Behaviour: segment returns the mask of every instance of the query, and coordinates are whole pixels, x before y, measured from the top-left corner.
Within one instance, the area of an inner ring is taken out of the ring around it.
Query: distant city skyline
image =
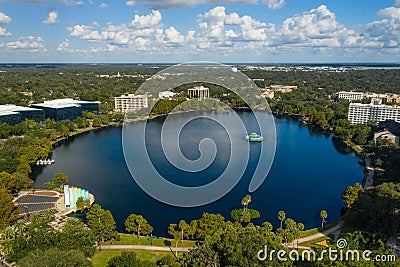
[[[280,63],[383,62],[400,63],[400,0],[335,0],[317,0],[309,1],[287,0],[143,0],[127,1],[69,0],[0,0],[0,63],[128,63],[132,62],[141,63],[177,63],[191,61],[206,61],[240,63]]]

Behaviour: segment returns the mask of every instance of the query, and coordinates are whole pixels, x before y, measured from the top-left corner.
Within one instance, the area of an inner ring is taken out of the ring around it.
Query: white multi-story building
[[[400,123],[400,106],[393,106],[385,105],[381,104],[383,100],[377,99],[372,99],[371,104],[352,103],[351,102],[349,106],[348,119],[352,124],[365,124],[369,121],[375,121],[379,122],[389,120],[393,120]]]
[[[174,93],[170,91],[163,91],[158,93],[158,98],[170,98],[174,96]]]
[[[193,98],[196,97],[200,99],[209,98],[209,88],[207,88],[203,86],[196,86],[196,87],[189,89],[188,90],[188,94],[189,98]]]
[[[126,95],[122,95],[119,97],[115,97],[115,111],[122,112],[132,111],[148,107],[148,95],[139,95],[130,94]]]
[[[364,97],[364,93],[362,92],[353,92],[341,91],[336,93],[336,97],[339,99],[345,99],[351,101],[355,101],[362,100]]]

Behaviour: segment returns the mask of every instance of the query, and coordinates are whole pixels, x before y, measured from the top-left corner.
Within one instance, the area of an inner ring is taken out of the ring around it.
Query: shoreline
[[[74,141],[72,137],[74,137],[84,133],[88,133],[93,130],[95,131],[108,128],[109,127],[118,127],[123,126],[124,122],[114,122],[107,125],[104,125],[100,127],[92,128],[88,128],[78,132],[74,133],[74,134],[56,141],[53,143],[53,147],[61,145],[65,142]],[[158,118],[159,117],[163,117],[167,116],[171,114],[175,115],[177,114],[190,112],[194,112],[197,110],[191,110],[187,111],[182,111],[171,113],[165,114],[161,114],[151,117],[142,118],[138,118],[128,122],[138,122],[148,120],[150,121]],[[274,118],[278,118],[280,117],[283,119],[288,120],[292,117],[301,119],[301,116],[294,114],[274,114]],[[362,151],[356,151],[349,143],[339,138],[337,139],[341,141],[352,148],[357,157],[361,159],[365,164],[367,160],[363,157]],[[304,126],[309,126],[314,127],[320,129],[322,133],[327,133],[332,134],[335,138],[335,136],[332,132],[328,132],[315,125],[311,124],[307,124]],[[234,109],[235,111],[238,110],[245,111],[245,109]],[[338,217],[340,220],[343,216]],[[362,181],[359,182],[363,185]]]

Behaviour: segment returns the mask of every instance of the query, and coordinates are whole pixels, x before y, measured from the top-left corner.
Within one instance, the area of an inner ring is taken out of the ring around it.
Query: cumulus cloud
[[[92,26],[80,25],[76,25],[72,27],[68,27],[68,29],[70,32],[70,36],[74,37],[78,37],[89,42],[98,42],[102,39],[98,31],[94,30]]]
[[[378,11],[377,14],[380,17],[390,19],[400,19],[400,8],[393,7],[389,7]]]
[[[4,13],[0,12],[0,24],[7,24],[11,22],[11,18]]]
[[[282,44],[294,44],[306,46],[327,47],[337,47],[345,44],[350,45],[357,42],[357,34],[353,31],[348,29],[344,26],[336,21],[336,16],[324,4],[319,7],[296,15],[291,18],[286,19],[283,23],[278,42]]]
[[[52,25],[57,23],[58,21],[57,22],[58,15],[57,11],[51,11],[50,13],[49,11],[48,18],[44,21],[42,22],[45,24]]]
[[[6,32],[8,31],[4,28],[2,27],[0,27],[0,37],[7,37],[13,35],[9,32]]]
[[[68,28],[71,37],[80,39],[90,43],[99,43],[98,49],[111,52],[146,51],[141,53],[164,53],[199,54],[204,53],[211,54],[226,55],[244,52],[258,54],[268,51],[275,53],[282,53],[289,50],[302,52],[320,53],[328,51],[339,51],[344,53],[362,48],[371,50],[385,47],[391,49],[400,47],[400,8],[393,7],[384,9],[377,12],[379,19],[368,24],[350,29],[337,21],[336,15],[325,6],[325,5],[295,15],[284,20],[281,25],[276,26],[266,21],[260,21],[250,16],[233,12],[228,14],[224,6],[217,6],[197,16],[197,26],[185,32],[181,31],[176,25],[165,27],[162,23],[162,15],[160,11],[153,10],[149,14],[135,15],[132,20],[115,26],[111,22],[104,25],[94,23],[90,25],[76,25]],[[59,49],[69,49],[69,40],[60,44]],[[276,5],[282,1],[273,1]]]
[[[65,40],[65,41],[59,44],[56,50],[59,51],[65,52],[69,52],[72,50],[69,47],[70,43],[68,39]]]
[[[178,46],[182,45],[185,41],[185,37],[181,35],[182,34],[173,27],[171,27],[165,30],[165,43],[168,45]]]
[[[366,25],[363,29],[363,34],[367,36],[369,43],[366,43],[371,46],[374,45],[377,47],[385,47],[392,48],[400,46],[400,8],[390,7],[378,11],[377,15],[383,19],[374,21]]]
[[[61,3],[66,6],[77,6],[79,7],[84,6],[84,2],[82,1],[66,0],[62,0],[62,2]]]
[[[133,21],[132,19],[131,26],[132,26],[136,28],[153,28],[159,24],[162,18],[161,14],[160,12],[156,10],[152,10],[152,13],[147,15],[139,16],[140,15],[135,15]]]
[[[279,9],[283,7],[285,3],[285,0],[263,0],[262,2],[270,8],[273,9]]]
[[[126,1],[126,5],[131,6],[138,4],[142,4],[148,6],[153,9],[162,9],[175,8],[190,7],[201,4],[236,4],[234,3],[241,4],[256,4],[261,3],[267,6],[272,9],[277,9],[281,8],[284,4],[286,0],[137,0],[133,1],[133,0]]]
[[[99,8],[103,8],[102,9],[110,7],[105,3],[101,3],[99,6]]]
[[[17,41],[9,42],[5,43],[5,48],[12,50],[22,50],[32,52],[38,52],[43,51],[45,50],[44,46],[43,42],[44,43],[43,39],[39,36],[38,37],[32,36],[22,36],[24,37],[20,37]]]
[[[275,30],[274,25],[258,21],[247,15],[241,17],[236,13],[226,14],[224,6],[218,6],[198,16],[198,24],[200,30],[198,34],[199,46],[207,48],[211,46],[206,42],[218,42],[220,46],[233,46],[235,41],[236,42],[267,41],[268,34],[272,34]],[[234,27],[229,29],[228,30],[227,26]]]

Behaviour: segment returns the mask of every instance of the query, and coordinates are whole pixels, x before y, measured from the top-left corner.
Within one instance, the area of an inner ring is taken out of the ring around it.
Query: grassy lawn
[[[120,239],[119,241],[115,241],[111,244],[120,245],[152,245],[148,237],[143,237],[137,238],[137,236],[130,234],[126,234],[120,233]],[[164,240],[168,240],[172,243],[172,247],[175,247],[175,240],[162,238],[163,239],[157,238],[152,239],[152,244],[155,246],[165,246],[164,244]],[[183,244],[180,242],[178,243],[178,247],[195,247],[196,245],[195,241],[189,240],[184,240]],[[101,243],[104,244],[110,244],[110,242],[104,242],[106,243]]]
[[[336,220],[329,224],[324,226],[324,228],[321,227],[309,229],[309,230],[302,231],[300,237],[305,237],[319,233],[320,233],[329,229],[335,226],[340,222],[340,218]]]
[[[96,267],[103,267],[107,266],[107,263],[112,257],[120,255],[123,251],[130,251],[128,250],[103,250],[101,251],[97,251],[92,259],[93,266]],[[150,260],[155,262],[156,261],[160,259],[164,256],[169,254],[172,252],[159,252],[140,250],[135,250],[135,252],[141,260]],[[180,253],[178,253],[178,257],[179,256],[183,255]]]

